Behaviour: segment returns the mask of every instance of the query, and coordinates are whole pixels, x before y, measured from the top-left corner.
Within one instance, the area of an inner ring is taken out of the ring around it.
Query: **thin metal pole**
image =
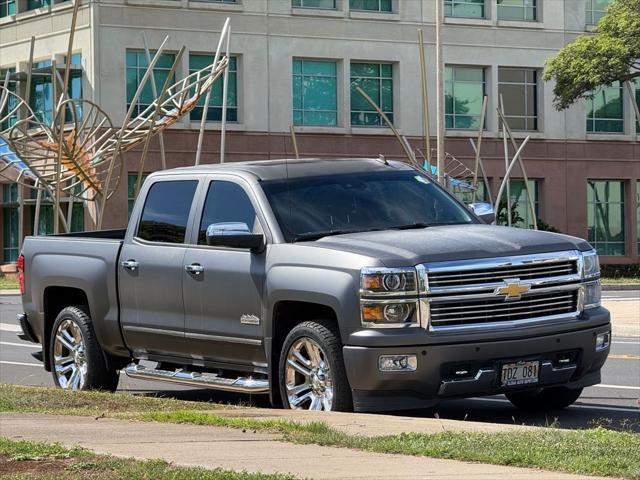
[[[201,121],[196,152],[195,165],[199,165],[201,157],[203,139],[211,92],[213,89],[213,84],[212,84],[206,94]],[[217,64],[224,37],[228,30],[230,21],[230,18],[227,18],[222,29],[214,57],[211,72],[213,73]]]
[[[39,222],[40,212],[42,197],[42,190],[38,186],[39,179],[36,182],[36,187],[38,188],[37,192],[36,203],[34,213],[34,219],[33,235],[38,237],[39,233]]]
[[[502,124],[503,146],[504,150],[505,170],[505,176],[502,183],[506,183],[507,195],[507,218],[508,226],[511,227],[512,225],[511,204],[510,189],[510,179],[508,174],[509,166],[508,146],[507,141],[507,137],[505,123],[503,120]],[[498,210],[495,211],[498,212]]]
[[[18,210],[18,242],[19,252],[22,248],[24,233],[24,192],[25,188],[21,184],[17,184],[19,205]]]
[[[163,132],[161,130],[158,135],[159,145],[160,149],[161,163],[161,169],[164,170],[167,168],[164,144]],[[144,30],[142,36],[145,53],[147,64],[151,63],[151,57],[150,52],[148,46],[147,40]],[[158,98],[157,87],[156,88],[155,76],[152,74],[150,78],[152,91],[154,98]]]
[[[121,154],[120,149],[122,143],[123,137],[126,133],[126,127],[133,112],[137,105],[138,100],[145,85],[164,49],[170,37],[166,36],[149,65],[139,84],[135,94],[131,101],[130,107],[124,117],[117,141],[108,171],[106,180],[104,184],[104,192],[102,193],[99,222],[96,229],[100,229],[103,221],[106,202],[108,195],[108,190],[111,180],[116,157]],[[122,166],[126,160],[122,157]]]
[[[634,113],[635,118],[638,125],[640,128],[640,109],[636,100],[636,93],[630,80],[625,81],[625,82],[630,98],[632,102]]]
[[[444,148],[444,132],[445,128],[444,121],[444,79],[443,81],[444,69],[442,40],[443,6],[443,2],[439,0],[436,3],[436,64],[437,86],[436,92],[437,98],[437,182],[444,186],[444,161],[445,157]]]
[[[0,113],[4,110],[5,106],[8,101],[9,95],[9,90],[10,72],[11,71],[7,70],[3,84],[3,87],[2,94],[0,97]]]
[[[422,29],[418,29],[418,39],[420,66],[421,88],[423,108],[423,125],[424,147],[427,164],[427,171],[431,174],[431,163],[430,128],[428,96],[428,89],[426,71],[426,65],[424,49],[424,38]]]
[[[511,171],[518,160],[524,148],[527,144],[530,139],[530,136],[527,136],[517,151],[506,171],[505,180],[507,180],[510,175]],[[503,181],[499,190],[494,206],[494,211],[498,212],[499,203],[507,182]]]
[[[297,143],[295,130],[293,125],[290,125],[290,132],[292,140],[295,156],[296,159],[299,159],[299,152]]]
[[[31,88],[32,76],[33,62],[35,42],[35,36],[32,36],[30,40],[30,47],[29,58],[27,68],[27,74],[26,89],[24,97],[25,103],[28,108],[30,103]]]
[[[477,149],[474,143],[475,156],[474,169],[473,185],[474,189],[472,193],[472,204],[476,199],[477,186],[478,172],[480,161],[480,155],[484,129],[487,107],[488,97],[484,95],[483,102],[480,123],[477,140]]]
[[[224,163],[225,159],[226,133],[227,109],[228,86],[229,68],[229,63],[230,59],[229,54],[229,47],[231,32],[231,28],[229,25],[226,38],[226,42],[225,55],[227,59],[227,64],[224,71],[223,82],[222,116],[221,121],[221,129],[220,152],[220,164]]]
[[[74,196],[69,194],[67,206],[68,204],[67,217],[67,227],[69,232],[71,231],[72,219],[73,208],[74,202]]]
[[[392,131],[400,143],[407,157],[414,166],[421,167],[419,166],[414,154],[409,147],[407,143],[403,138],[389,119],[375,102],[360,86],[356,86],[356,91],[362,95],[373,107],[377,112],[383,119],[387,125]]]
[[[493,198],[489,181],[485,171],[483,162],[482,157],[478,155],[479,165],[485,187],[487,190],[487,196],[491,202]],[[477,147],[472,138],[468,138],[473,149],[475,154],[478,154],[478,150]]]

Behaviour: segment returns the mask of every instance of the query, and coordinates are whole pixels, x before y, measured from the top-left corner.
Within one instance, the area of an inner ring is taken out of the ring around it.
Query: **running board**
[[[244,377],[230,378],[221,377],[214,373],[202,372],[194,372],[183,369],[174,371],[155,369],[132,363],[125,370],[126,375],[132,378],[170,382],[179,384],[210,388],[227,391],[247,393],[269,393],[269,381],[266,379],[257,379]]]

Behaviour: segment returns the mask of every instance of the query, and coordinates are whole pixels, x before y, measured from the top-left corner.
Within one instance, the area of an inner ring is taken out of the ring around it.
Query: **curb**
[[[0,295],[17,296],[21,295],[20,294],[20,290],[18,289],[0,289]]]
[[[602,291],[623,291],[640,290],[640,284],[603,284],[602,287]]]

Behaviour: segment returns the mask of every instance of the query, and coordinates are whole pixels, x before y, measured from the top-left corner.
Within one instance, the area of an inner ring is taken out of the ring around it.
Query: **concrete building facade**
[[[227,161],[275,158],[294,155],[288,128],[294,123],[302,156],[372,156],[403,157],[399,144],[352,87],[357,83],[375,98],[416,148],[421,148],[422,121],[417,29],[424,31],[432,133],[436,133],[435,0],[104,0],[82,2],[74,45],[74,61],[81,72],[81,91],[74,92],[103,106],[116,124],[121,123],[144,66],[142,31],[153,49],[169,34],[164,62],[156,71],[156,78],[163,79],[179,47],[187,46],[176,74],[180,78],[211,56],[226,16],[231,18],[233,64],[227,140]],[[482,154],[494,194],[505,171],[497,112],[499,98],[503,96],[508,120],[518,138],[532,137],[523,155],[536,197],[537,217],[562,232],[588,239],[597,246],[603,263],[632,264],[640,263],[640,148],[632,105],[633,97],[618,84],[601,90],[592,101],[581,101],[562,113],[553,108],[552,84],[541,81],[544,61],[578,36],[593,31],[605,8],[606,0],[443,0],[445,11],[444,39],[446,114],[446,151],[471,167],[474,154],[468,139],[476,136],[483,95],[489,99]],[[61,65],[66,54],[72,5],[70,1],[0,0],[0,70],[25,71],[31,35],[36,37],[34,61]],[[164,134],[169,168],[193,164],[201,113],[193,112]],[[23,209],[22,220],[11,219],[21,193],[30,204],[29,193],[3,183],[0,247],[4,254],[0,261],[10,262],[18,248],[10,231],[19,222],[25,235],[33,231],[31,207]],[[125,172],[116,193],[109,202],[104,228],[125,226],[140,152],[127,153]],[[212,99],[202,163],[218,162],[220,99]],[[531,224],[520,182],[514,181],[511,195],[519,204],[523,226]],[[44,117],[53,93],[45,86],[32,97]],[[154,139],[145,172],[160,168],[158,144]],[[77,226],[90,228],[88,215],[78,212]],[[10,82],[17,91],[26,88],[17,73]],[[40,230],[48,231],[45,218]]]

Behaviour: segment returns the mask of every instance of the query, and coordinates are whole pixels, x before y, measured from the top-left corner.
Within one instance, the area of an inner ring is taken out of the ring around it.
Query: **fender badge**
[[[244,314],[240,316],[240,320],[241,324],[250,325],[260,325],[260,318],[252,314]]]

